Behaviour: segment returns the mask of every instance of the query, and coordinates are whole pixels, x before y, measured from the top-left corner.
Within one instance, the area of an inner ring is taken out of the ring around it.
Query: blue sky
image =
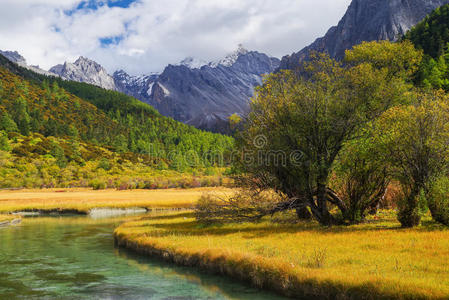
[[[71,9],[65,11],[66,14],[70,16],[74,13],[81,10],[92,10],[94,11],[100,9],[98,8],[106,7],[110,8],[114,7],[127,8],[133,3],[138,2],[138,0],[113,0],[101,1],[93,0],[89,0],[87,1],[83,1],[79,2],[76,6]]]
[[[151,72],[160,72],[169,63],[176,63],[189,56],[208,61],[216,60],[236,49],[238,44],[242,44],[250,50],[255,50],[279,57],[298,51],[323,35],[331,26],[336,25],[346,10],[351,0],[159,0],[2,0],[2,9],[0,13],[0,50],[16,50],[24,56],[29,63],[47,69],[59,63],[76,60],[81,55],[95,60],[107,68],[111,73],[118,69],[123,69],[132,74],[147,74]]]

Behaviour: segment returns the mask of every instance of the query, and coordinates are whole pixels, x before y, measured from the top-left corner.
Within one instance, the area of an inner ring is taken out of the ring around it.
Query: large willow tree
[[[363,43],[347,53],[345,63],[338,62],[323,54],[315,54],[296,71],[284,71],[267,76],[251,104],[251,112],[248,117],[240,142],[242,165],[249,177],[246,181],[254,189],[273,189],[288,200],[280,204],[275,211],[295,209],[301,217],[311,213],[322,225],[330,225],[337,222],[335,216],[331,214],[331,208],[335,206],[345,215],[347,209],[345,204],[329,186],[329,182],[334,164],[345,143],[356,138],[359,130],[394,105],[407,101],[407,92],[411,86],[406,81],[415,70],[421,59],[421,55],[410,43],[394,44],[386,42]]]

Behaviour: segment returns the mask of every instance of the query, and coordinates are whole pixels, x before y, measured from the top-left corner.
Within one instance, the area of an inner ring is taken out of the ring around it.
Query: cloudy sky
[[[73,61],[81,55],[94,59],[112,72],[118,69],[123,69],[134,75],[161,71],[168,63],[176,63],[188,56],[197,57],[207,61],[215,60],[236,49],[238,44],[243,44],[245,48],[262,52],[278,57],[297,51],[325,33],[330,26],[337,24],[351,0],[95,0],[1,0],[0,23],[0,50],[16,50],[26,58],[29,64],[38,65],[45,69],[65,61]]]

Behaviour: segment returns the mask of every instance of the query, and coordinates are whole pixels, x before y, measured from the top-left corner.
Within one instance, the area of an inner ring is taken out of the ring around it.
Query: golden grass
[[[162,190],[126,190],[122,191],[114,190],[93,190],[85,188],[79,188],[75,189],[50,189],[44,190],[36,189],[12,191],[0,191],[0,212],[8,212],[38,210],[44,211],[61,210],[71,210],[81,212],[87,212],[93,208],[116,208],[139,207],[155,209],[160,208],[190,208],[204,192],[217,191],[227,193],[232,191],[231,189],[221,188],[170,189]]]
[[[449,299],[449,230],[427,221],[427,225],[414,229],[400,229],[392,214],[385,214],[382,221],[372,219],[368,224],[346,227],[323,228],[316,224],[274,224],[268,221],[256,224],[231,224],[219,226],[205,227],[197,223],[193,218],[191,213],[178,213],[155,218],[149,217],[123,224],[114,231],[117,243],[143,253],[159,256],[170,261],[186,265],[196,266],[251,282],[259,287],[272,289],[288,296],[309,298],[372,299],[384,298],[403,299]]]

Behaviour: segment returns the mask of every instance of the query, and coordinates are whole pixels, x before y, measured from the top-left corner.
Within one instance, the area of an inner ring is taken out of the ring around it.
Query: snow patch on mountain
[[[209,62],[209,66],[214,68],[219,66],[220,65],[227,67],[230,67],[235,64],[235,63],[241,55],[244,55],[250,52],[248,50],[244,48],[242,44],[239,44],[237,50],[229,54],[223,58],[214,62]]]
[[[160,83],[158,83],[158,84],[163,91],[164,92],[164,96],[166,97],[170,96],[170,92],[165,86]]]
[[[154,84],[154,82],[151,82],[148,87],[147,94],[149,96],[151,96]]]
[[[187,57],[178,64],[177,65],[185,66],[191,69],[199,69],[203,66],[208,65],[208,62],[205,61],[197,58],[191,57]]]

